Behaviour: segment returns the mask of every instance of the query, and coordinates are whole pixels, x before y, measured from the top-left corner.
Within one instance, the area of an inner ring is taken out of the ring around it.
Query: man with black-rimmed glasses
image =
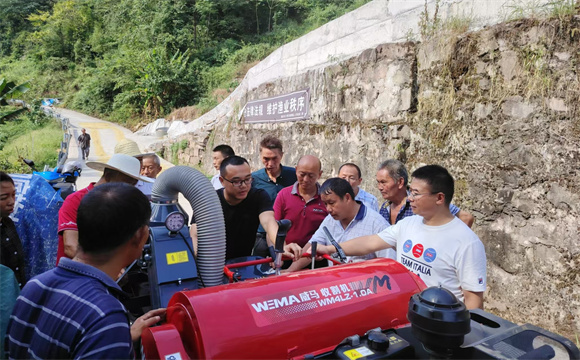
[[[274,216],[271,199],[264,190],[252,188],[252,176],[251,169],[247,160],[239,156],[232,156],[223,160],[220,166],[220,178],[223,188],[216,191],[223,209],[226,232],[226,260],[251,255],[255,241],[257,228],[261,224],[266,231],[269,245],[274,245],[278,229],[278,225]],[[298,257],[301,253],[301,248],[295,244],[285,245],[286,255],[290,257],[294,254]],[[197,252],[197,225],[192,224],[190,231],[196,254]]]

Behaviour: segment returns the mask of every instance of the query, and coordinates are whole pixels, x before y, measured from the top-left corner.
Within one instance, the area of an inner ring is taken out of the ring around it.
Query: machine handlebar
[[[278,226],[278,230],[276,238],[275,248],[277,252],[283,252],[284,250],[284,244],[286,236],[288,231],[292,225],[291,221],[287,219],[283,219],[278,221],[277,220]]]
[[[270,257],[266,257],[266,258],[248,261],[225,265],[224,268],[230,270],[232,269],[244,267],[269,263],[275,261]],[[326,254],[323,254],[322,257],[327,260],[332,262],[336,265],[340,265],[343,264],[339,261]],[[302,257],[311,257],[311,254],[305,254],[302,254]],[[291,260],[291,258],[283,257],[283,260]]]

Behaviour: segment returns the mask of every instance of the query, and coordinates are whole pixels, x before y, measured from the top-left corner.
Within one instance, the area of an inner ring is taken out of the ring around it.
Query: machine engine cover
[[[354,334],[362,335],[371,327],[391,328],[408,323],[406,316],[408,303],[411,296],[425,288],[424,283],[401,264],[391,259],[375,259],[364,262],[301,272],[190,291],[178,292],[170,300],[167,311],[167,323],[173,330],[164,330],[178,334],[182,341],[173,348],[183,347],[188,354],[182,354],[182,358],[215,359],[277,359],[299,357],[317,352],[324,348],[332,348],[347,336]],[[144,330],[151,333],[144,337],[143,344],[146,355],[165,357],[156,339],[156,327]]]

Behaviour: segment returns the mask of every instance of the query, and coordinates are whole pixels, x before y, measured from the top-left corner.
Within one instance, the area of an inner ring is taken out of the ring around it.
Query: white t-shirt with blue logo
[[[475,233],[459,219],[455,217],[452,221],[440,226],[428,226],[423,223],[423,217],[416,215],[404,219],[380,232],[378,236],[389,244],[396,247],[397,253],[397,260],[422,279],[428,287],[433,286],[441,286],[453,292],[459,300],[464,301],[462,289],[474,292],[481,292],[486,290],[486,256],[483,244]]]

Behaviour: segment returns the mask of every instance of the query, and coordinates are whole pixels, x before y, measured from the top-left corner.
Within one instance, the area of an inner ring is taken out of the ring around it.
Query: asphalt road
[[[73,160],[77,160],[83,164],[81,176],[77,180],[77,189],[81,189],[88,186],[92,182],[97,182],[103,173],[92,169],[86,166],[81,154],[77,139],[81,133],[81,129],[85,128],[87,133],[91,135],[91,146],[88,161],[97,161],[106,163],[114,153],[114,149],[117,143],[126,138],[135,141],[139,146],[142,152],[151,144],[161,139],[153,136],[142,136],[134,134],[129,130],[117,124],[96,118],[71,110],[59,108],[54,108],[51,110],[70,120],[70,129],[72,137],[69,146],[69,152],[68,161]],[[180,194],[179,203],[191,218],[192,213],[191,207],[186,199]],[[175,165],[161,158],[162,171],[174,166]]]

